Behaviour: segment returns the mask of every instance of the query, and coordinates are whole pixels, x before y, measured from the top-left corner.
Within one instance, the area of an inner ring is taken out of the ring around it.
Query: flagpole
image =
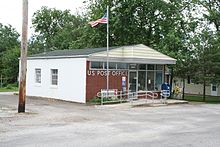
[[[106,82],[107,86],[106,84],[107,92],[107,98],[109,95],[109,6],[107,6],[107,77],[106,81],[107,80]],[[103,104],[103,99],[102,102]]]

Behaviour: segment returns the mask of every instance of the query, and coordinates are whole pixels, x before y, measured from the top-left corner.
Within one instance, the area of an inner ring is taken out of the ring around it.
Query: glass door
[[[137,71],[129,71],[129,90],[131,90],[131,92],[136,92],[137,90]]]
[[[146,71],[138,71],[138,91],[145,91],[146,89]]]
[[[154,75],[154,71],[148,71],[147,74],[147,90],[152,91],[156,90],[154,88],[154,82],[155,82],[154,78],[155,80]]]

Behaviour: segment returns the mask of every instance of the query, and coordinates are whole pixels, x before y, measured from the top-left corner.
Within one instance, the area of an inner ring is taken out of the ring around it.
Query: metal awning
[[[112,62],[117,62],[132,63],[136,63],[155,64],[176,64],[176,59],[172,58],[157,51],[149,47],[142,44],[137,45],[127,46],[126,46],[115,48],[109,51],[109,61]],[[106,61],[106,57],[107,53],[106,51],[101,51],[103,52],[94,53],[89,55],[88,60],[91,61]]]

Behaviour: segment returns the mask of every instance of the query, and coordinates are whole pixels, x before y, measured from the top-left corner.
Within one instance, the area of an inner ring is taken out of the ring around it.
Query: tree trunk
[[[205,103],[206,98],[205,100],[206,94],[206,80],[204,78],[203,83],[203,100]]]
[[[185,79],[183,79],[183,83],[182,96],[183,101],[185,98]]]

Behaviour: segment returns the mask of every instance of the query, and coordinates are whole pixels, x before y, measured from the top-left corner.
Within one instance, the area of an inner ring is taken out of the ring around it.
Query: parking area
[[[141,147],[175,147],[179,146],[184,147],[188,146],[193,147],[216,147],[220,146],[220,105],[214,104],[193,103],[155,107],[124,107],[120,105],[112,107],[110,106],[98,106],[81,104],[52,100],[53,99],[27,98],[26,105],[27,114],[17,114],[17,110],[18,96],[6,95],[0,95],[0,147],[28,147],[35,146],[39,147],[44,146],[74,146],[91,147],[104,146],[108,147],[112,146]]]

